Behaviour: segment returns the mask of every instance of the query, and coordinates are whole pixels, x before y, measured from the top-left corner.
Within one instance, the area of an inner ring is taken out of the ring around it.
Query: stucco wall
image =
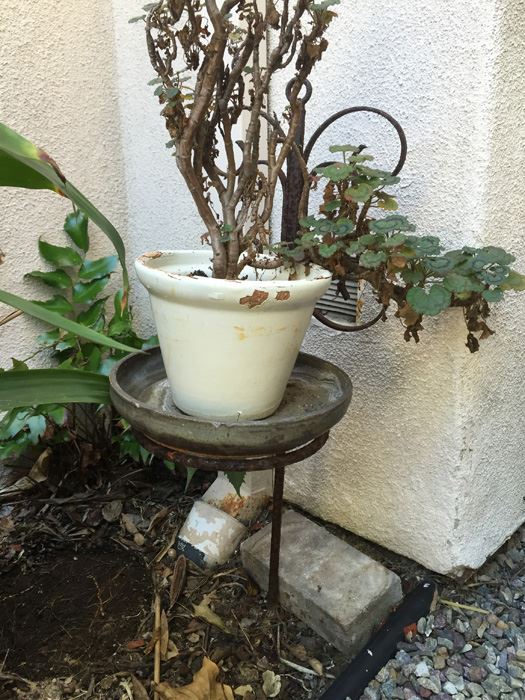
[[[344,366],[355,382],[354,404],[322,452],[306,464],[289,469],[287,497],[307,509],[442,572],[460,572],[463,567],[477,567],[523,521],[525,417],[520,407],[524,381],[521,362],[523,298],[512,298],[495,311],[492,321],[498,335],[484,343],[478,356],[471,356],[464,345],[465,332],[459,312],[449,311],[441,320],[427,322],[419,346],[404,343],[399,323],[393,319],[361,334],[341,335],[315,325],[305,341],[306,349]],[[365,104],[389,110],[405,126],[410,150],[399,192],[401,207],[418,226],[419,233],[438,233],[451,245],[499,243],[516,252],[520,269],[525,269],[522,240],[524,131],[523,93],[524,21],[518,2],[456,3],[453,14],[447,2],[395,3],[378,6],[364,1],[337,6],[339,18],[331,28],[330,58],[320,65],[313,79],[314,95],[308,107],[311,130],[331,112],[349,105]],[[396,162],[395,138],[374,119],[360,118],[333,126],[323,143],[367,143],[383,167]],[[273,107],[278,107],[283,84],[274,84]]]
[[[111,6],[106,0],[81,1],[75,0],[66,4],[53,0],[42,0],[23,7],[14,0],[3,0],[1,8],[0,35],[0,120],[48,151],[75,185],[91,198],[125,235],[127,220],[118,106]],[[39,236],[58,244],[66,244],[62,228],[65,215],[72,209],[66,200],[48,191],[0,189],[0,247],[6,255],[6,262],[0,268],[0,285],[29,298],[50,297],[40,284],[22,278],[24,274],[34,269],[46,269],[38,256],[37,242]],[[31,319],[19,318],[0,328],[0,366],[9,366],[11,356],[26,357],[35,349],[34,338],[43,328]],[[111,244],[92,226],[92,256],[111,252]],[[0,306],[0,317],[10,310]]]

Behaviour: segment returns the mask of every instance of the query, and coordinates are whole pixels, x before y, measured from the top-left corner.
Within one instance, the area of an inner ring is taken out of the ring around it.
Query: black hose
[[[428,581],[423,581],[414,588],[406,597],[364,648],[360,651],[326,691],[318,700],[358,700],[366,687],[379,671],[395,653],[398,641],[404,640],[404,628],[417,622],[419,618],[427,615],[430,609],[436,588],[435,583]]]

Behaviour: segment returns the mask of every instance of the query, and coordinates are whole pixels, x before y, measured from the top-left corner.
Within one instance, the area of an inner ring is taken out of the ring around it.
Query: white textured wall
[[[396,319],[359,334],[340,335],[316,325],[307,337],[305,348],[343,366],[354,380],[355,394],[350,410],[322,452],[306,464],[289,468],[287,496],[312,512],[415,559],[440,572],[458,572],[465,567],[476,567],[524,521],[525,467],[525,414],[521,408],[524,384],[522,364],[524,298],[512,298],[495,311],[493,322],[499,333],[482,344],[481,353],[472,357],[464,346],[465,330],[458,311],[450,311],[437,321],[427,322],[419,346],[405,343]],[[449,244],[502,244],[518,254],[518,266],[525,270],[523,210],[525,122],[523,102],[524,3],[463,1],[452,8],[445,0],[377,5],[366,0],[338,5],[339,18],[331,28],[331,46],[313,79],[314,96],[308,106],[310,124],[316,126],[328,113],[356,103],[380,107],[392,113],[406,129],[410,152],[399,192],[401,208],[417,223],[419,233],[440,233]],[[376,119],[358,118],[332,127],[324,143],[366,143],[378,154],[381,167],[395,162],[395,139]],[[282,86],[275,83],[272,95],[277,107]]]
[[[126,217],[122,151],[120,138],[111,7],[107,0],[74,0],[65,4],[55,0],[42,0],[22,6],[14,0],[2,0],[0,28],[0,120],[21,133],[52,155],[70,180],[89,197],[125,233]],[[24,274],[34,269],[45,269],[37,250],[38,236],[42,235],[49,241],[65,246],[66,240],[62,232],[64,217],[71,209],[68,201],[48,191],[0,189],[0,247],[6,255],[6,262],[0,268],[0,286],[30,298],[46,297],[41,284],[23,279]],[[12,354],[21,359],[35,350],[34,337],[44,327],[30,319],[20,318],[0,328],[0,366],[9,366]],[[93,256],[111,252],[111,244],[92,227]],[[10,310],[0,305],[0,317]]]

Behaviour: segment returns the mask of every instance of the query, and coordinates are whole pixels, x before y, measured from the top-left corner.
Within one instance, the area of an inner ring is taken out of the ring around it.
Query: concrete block
[[[400,577],[302,515],[288,509],[283,515],[280,574],[280,602],[330,643],[349,655],[355,654],[366,644],[374,629],[402,598]],[[243,542],[241,548],[243,565],[262,589],[267,590],[268,580],[271,529],[269,525]]]

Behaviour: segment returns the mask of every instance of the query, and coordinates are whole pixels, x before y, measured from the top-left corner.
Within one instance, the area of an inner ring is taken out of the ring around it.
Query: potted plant
[[[136,263],[137,276],[150,292],[152,307],[166,370],[176,405],[187,413],[213,419],[259,419],[272,414],[279,405],[317,299],[328,289],[331,273],[319,266],[294,263],[269,254],[270,224],[276,187],[284,164],[294,145],[303,110],[300,94],[311,71],[327,47],[326,30],[334,15],[327,2],[284,2],[279,9],[269,0],[263,12],[255,1],[224,0],[220,7],[212,0],[205,3],[160,1],[147,6],[148,14],[139,18],[145,21],[149,55],[157,76],[151,82],[159,99],[177,164],[204,224],[198,238],[211,246],[193,251],[154,251],[143,254]],[[294,61],[296,69],[289,93],[289,109],[280,121],[268,114],[268,94],[271,78]],[[268,127],[266,166],[261,167],[261,140]],[[276,41],[267,54],[265,44],[269,30]],[[245,124],[242,142],[238,140],[241,122]]]

